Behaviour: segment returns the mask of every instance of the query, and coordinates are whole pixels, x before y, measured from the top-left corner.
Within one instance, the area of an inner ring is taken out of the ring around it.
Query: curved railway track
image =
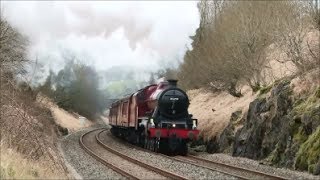
[[[190,155],[184,157],[182,156],[170,157],[173,159],[183,162],[206,168],[215,171],[230,175],[237,177],[241,179],[265,179],[284,180],[288,178],[286,178],[263,172],[245,168],[241,167],[234,166],[229,164],[218,162],[205,159]]]
[[[205,159],[190,155],[184,156],[170,156],[158,153],[153,152],[149,150],[130,144],[122,140],[127,146],[133,147],[142,151],[143,151],[155,154],[174,160],[182,162],[191,164],[196,166],[205,168],[210,170],[219,172],[236,177],[240,179],[271,179],[282,180],[286,180],[289,178],[282,177],[275,175],[251,169],[249,169],[228,164],[214,161]]]
[[[166,179],[168,178],[173,179],[188,179],[184,177],[152,166],[137,160],[119,152],[105,144],[99,139],[99,135],[106,130],[104,129],[95,129],[86,133],[81,136],[79,141],[80,145],[85,151],[96,159],[103,164],[117,172],[127,178],[132,179],[148,179],[146,178]],[[108,158],[112,157],[113,159],[112,161]]]

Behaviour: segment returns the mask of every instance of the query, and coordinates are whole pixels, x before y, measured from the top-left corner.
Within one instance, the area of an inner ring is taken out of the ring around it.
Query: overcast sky
[[[29,57],[35,59],[36,56],[49,67],[56,69],[63,67],[63,62],[61,58],[61,54],[64,49],[71,50],[88,63],[93,65],[99,70],[107,69],[113,66],[131,65],[138,67],[152,68],[160,64],[177,64],[173,62],[182,60],[186,47],[190,47],[191,40],[189,36],[194,35],[199,23],[199,16],[195,1],[179,1],[175,2],[167,1],[159,1],[155,2],[145,1],[102,1],[92,2],[60,1],[56,2],[44,1],[37,2],[25,1],[17,2],[19,1],[1,1],[1,9],[3,14],[12,25],[29,37],[31,43]]]

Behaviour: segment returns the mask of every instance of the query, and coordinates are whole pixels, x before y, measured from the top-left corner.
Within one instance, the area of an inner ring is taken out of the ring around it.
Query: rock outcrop
[[[296,97],[293,93],[290,83],[289,79],[276,82],[270,92],[264,92],[257,97],[254,101],[250,103],[248,113],[241,120],[241,112],[237,112],[233,113],[229,124],[219,137],[207,143],[207,151],[212,153],[219,152],[229,152],[234,156],[240,156],[258,160],[262,162],[278,166],[287,167],[302,170],[307,170],[314,174],[320,174],[320,113],[320,86],[309,95]],[[239,121],[243,122],[243,127],[237,129],[236,127],[239,126]]]
[[[269,98],[265,97],[260,97],[254,100],[249,106],[249,110],[243,127],[237,132],[235,136],[235,140],[233,148],[233,155],[246,157],[254,159],[260,159],[265,158],[276,148],[277,144],[282,144],[286,142],[289,138],[288,131],[289,127],[288,122],[290,121],[288,116],[288,112],[292,109],[292,100],[290,97],[290,91],[289,82],[285,81],[273,88],[271,94]],[[282,133],[282,137],[278,136]]]

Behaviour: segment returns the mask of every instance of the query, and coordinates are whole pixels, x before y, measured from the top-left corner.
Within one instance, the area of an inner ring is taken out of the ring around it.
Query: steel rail
[[[270,174],[263,172],[251,169],[249,169],[232,165],[224,163],[214,161],[205,159],[203,158],[196,157],[196,156],[189,155],[185,157],[183,157],[189,160],[201,161],[209,164],[221,166],[240,172],[244,172],[250,174],[251,174],[251,176],[249,177],[245,176],[241,176],[246,179],[252,179],[250,177],[255,176],[259,176],[259,178],[273,179],[282,180],[287,180],[288,178],[283,177],[275,175]],[[237,173],[232,173],[236,176],[239,176],[235,174]],[[207,166],[210,168],[213,168],[209,166]],[[191,162],[194,163],[196,164],[196,162]]]
[[[103,164],[118,173],[129,179],[135,179],[135,180],[139,179],[139,178],[131,174],[130,174],[123,170],[117,167],[110,163],[105,160],[88,148],[88,146],[84,144],[83,138],[87,135],[94,132],[95,131],[102,130],[100,129],[95,129],[93,130],[92,130],[83,134],[80,138],[79,141],[80,146],[90,155]]]
[[[221,170],[202,165],[190,162],[191,161],[183,160],[172,156],[164,155],[166,154],[157,153],[153,151],[137,146],[131,144],[123,140],[116,137],[118,140],[122,141],[126,145],[130,147],[135,148],[142,151],[147,152],[152,154],[157,155],[173,160],[185,163],[191,164],[196,166],[201,167],[218,172],[228,175],[230,175],[236,177],[240,179],[249,179],[243,176],[231,174],[231,173]]]
[[[234,173],[219,169],[220,168],[214,168],[209,166],[198,164],[196,162],[188,160],[189,159],[184,159],[177,157],[166,156],[169,158],[173,160],[174,160],[190,164],[200,167],[208,169],[214,171],[222,173],[228,175],[239,178],[240,179],[246,180],[251,179],[244,176]]]
[[[144,152],[147,152],[152,154],[161,156],[172,160],[181,162],[191,164],[196,166],[201,167],[218,172],[228,175],[236,177],[240,179],[246,179],[248,178],[238,175],[234,175],[224,171],[217,169],[212,168],[207,166],[196,164],[189,161],[184,160],[176,158],[176,157],[169,156],[164,154],[158,153],[155,152],[138,146],[133,145],[123,140],[116,137],[119,141],[122,141],[126,145],[130,147],[135,148]]]
[[[265,177],[269,179],[287,180],[289,178],[282,177],[275,175],[273,175],[258,171],[235,166],[217,162],[208,160],[206,159],[200,158],[190,155],[186,156],[186,158],[184,159],[159,153],[154,152],[144,148],[138,147],[140,146],[135,146],[129,143],[122,140],[122,139],[118,139],[120,140],[130,147],[133,147],[142,151],[147,152],[165,157],[174,160],[182,162],[187,163],[200,167],[219,172],[224,174],[229,175],[236,177],[240,179],[253,179],[249,177],[241,175],[238,174],[233,172],[225,171],[216,167],[216,168],[211,167],[206,165],[196,163],[199,161],[203,161],[207,163],[223,166],[231,169],[249,173],[252,175],[253,174],[260,176]],[[193,159],[192,161],[191,159],[192,157]],[[190,159],[186,159],[189,158],[191,158]]]
[[[164,176],[172,179],[176,179],[187,180],[187,178],[173,173],[159,168],[153,166],[140,161],[136,159],[130,157],[124,154],[119,152],[102,142],[100,138],[99,139],[100,134],[107,130],[103,130],[105,131],[102,131],[97,134],[96,135],[97,142],[107,150],[127,160],[140,166],[155,172]]]

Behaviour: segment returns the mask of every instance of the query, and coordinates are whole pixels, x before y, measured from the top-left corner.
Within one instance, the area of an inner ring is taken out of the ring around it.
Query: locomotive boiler
[[[172,154],[186,155],[188,151],[187,146],[188,142],[197,139],[199,132],[197,129],[197,119],[192,118],[192,115],[188,113],[189,101],[188,96],[184,91],[177,87],[177,80],[169,80],[154,84],[146,87],[125,98],[119,100],[113,103],[110,108],[109,121],[112,134],[123,138],[132,143],[137,144],[153,151]]]

